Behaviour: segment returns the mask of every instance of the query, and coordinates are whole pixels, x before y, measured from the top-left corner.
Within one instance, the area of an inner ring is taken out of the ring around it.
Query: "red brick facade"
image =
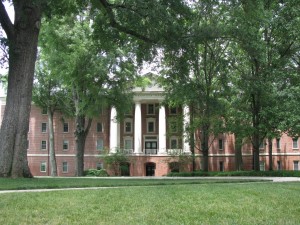
[[[148,175],[163,176],[171,171],[170,162],[179,162],[179,157],[171,153],[174,146],[170,146],[177,143],[176,149],[181,149],[183,145],[182,135],[182,130],[179,125],[176,129],[170,127],[173,122],[176,124],[182,124],[182,119],[178,120],[182,114],[182,109],[178,108],[176,112],[172,112],[167,106],[165,111],[167,124],[166,147],[166,154],[161,154],[154,148],[151,152],[147,152],[146,140],[151,139],[150,148],[154,141],[158,145],[159,129],[159,118],[158,113],[159,107],[159,103],[151,103],[154,107],[154,113],[150,114],[147,113],[148,103],[141,103],[142,123],[142,154],[135,154],[133,149],[128,152],[130,160],[129,166],[130,176],[144,176]],[[28,147],[28,160],[30,169],[34,176],[46,176],[50,175],[49,150],[48,116],[44,114],[41,109],[33,105],[31,111],[28,138],[29,142]],[[55,147],[58,176],[75,176],[75,158],[74,119],[65,117],[60,113],[55,113],[54,118]],[[103,111],[98,117],[93,119],[93,122],[86,140],[84,164],[85,169],[105,167],[103,160],[100,156],[104,151],[110,149],[110,109]],[[235,170],[235,163],[234,136],[230,134],[223,134],[213,139],[209,154],[209,171],[228,171]],[[283,134],[280,139],[273,139],[273,170],[298,170],[300,161],[299,140]],[[119,123],[119,127],[118,142],[120,149],[125,148],[125,142],[133,148],[134,140],[134,125],[135,121],[134,106],[132,112],[127,115],[125,120]],[[244,145],[242,150],[243,158],[243,166],[245,170],[252,170],[252,151],[251,144],[249,143]],[[269,164],[268,144],[264,144],[260,152],[261,170],[268,170]],[[196,161],[196,169],[201,169],[201,151],[195,149]],[[181,169],[188,170],[192,170],[192,162],[187,163],[183,163]],[[1,118],[2,118],[5,105],[2,100],[1,111]],[[149,121],[154,123],[149,125]]]

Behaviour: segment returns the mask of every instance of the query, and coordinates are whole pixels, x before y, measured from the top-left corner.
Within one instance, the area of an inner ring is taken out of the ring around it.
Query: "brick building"
[[[191,150],[185,136],[185,126],[189,120],[189,107],[172,108],[159,104],[164,100],[163,89],[155,85],[143,89],[135,88],[132,111],[127,113],[124,120],[120,122],[115,121],[116,113],[115,108],[104,110],[94,119],[86,141],[84,160],[84,169],[105,167],[101,157],[107,149],[111,154],[121,148],[129,157],[131,161],[127,164],[130,176],[162,176],[171,171],[179,168],[180,155],[191,156]],[[34,176],[45,176],[50,175],[49,137],[48,130],[48,116],[38,107],[32,104],[28,137],[28,160],[31,171]],[[75,159],[76,155],[74,133],[74,120],[66,117],[60,113],[55,113],[54,118],[55,147],[58,176],[75,176]],[[209,153],[209,171],[226,171],[235,170],[234,134],[221,134],[213,138]],[[273,170],[298,170],[300,161],[299,142],[298,138],[292,138],[283,133],[282,137],[273,140]],[[243,165],[245,170],[252,170],[252,152],[251,143],[244,145],[242,149]],[[269,166],[268,144],[263,143],[260,152],[260,170],[267,170]],[[201,151],[195,149],[196,161],[196,169],[201,169]],[[189,161],[181,164],[181,169],[191,170],[193,164]],[[1,98],[1,119],[3,115],[5,104],[5,99]]]

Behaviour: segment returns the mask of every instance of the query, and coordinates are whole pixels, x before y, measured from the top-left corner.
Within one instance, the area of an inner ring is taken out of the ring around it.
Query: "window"
[[[46,140],[42,140],[41,143],[41,150],[47,150],[47,141]]]
[[[298,171],[299,169],[299,161],[294,161],[293,163],[294,167],[294,171]]]
[[[281,165],[281,161],[277,161],[277,169],[278,171],[282,170]]]
[[[47,163],[44,161],[40,163],[40,172],[46,172],[47,168]]]
[[[44,108],[42,110],[42,115],[47,115],[47,110],[48,109]]]
[[[68,133],[69,131],[69,124],[67,123],[63,123],[63,131],[64,133]]]
[[[68,150],[69,148],[69,141],[67,140],[63,140],[63,150]]]
[[[178,149],[179,148],[178,145],[178,138],[176,137],[171,137],[170,140],[170,148],[173,149]]]
[[[68,162],[63,162],[62,167],[62,171],[63,173],[67,173],[68,171]]]
[[[223,139],[219,139],[218,142],[218,144],[219,150],[223,150]]]
[[[128,150],[133,149],[133,143],[131,138],[125,138],[124,141],[124,149]]]
[[[176,115],[177,113],[177,108],[175,107],[171,107],[169,111],[171,115]]]
[[[29,140],[27,140],[26,145],[28,151],[29,149]]]
[[[169,164],[169,168],[171,172],[179,172],[180,170],[180,166],[179,162],[170,162]]]
[[[173,133],[177,133],[178,132],[178,128],[177,123],[176,121],[170,121],[169,125],[170,129],[170,132]]]
[[[155,105],[153,104],[148,104],[147,107],[147,114],[150,115],[154,115],[155,113]]]
[[[99,170],[103,169],[103,163],[99,162],[97,162],[96,166],[97,170]]]
[[[155,131],[155,119],[153,118],[148,118],[147,121],[147,132],[150,133],[154,133]]]
[[[99,122],[97,124],[97,132],[103,132],[103,124]]]
[[[219,171],[223,172],[224,170],[224,163],[225,162],[221,161],[219,163]]]
[[[47,123],[42,123],[41,126],[41,131],[42,133],[46,133],[47,131]]]
[[[260,164],[260,171],[265,171],[265,162],[264,161],[260,161],[259,166]]]
[[[104,146],[103,139],[98,139],[97,141],[97,145],[96,149],[100,151],[104,149]]]
[[[132,133],[132,120],[130,119],[126,119],[124,122],[124,132],[127,133]]]
[[[280,138],[277,138],[276,141],[276,148],[279,149],[281,148],[280,145],[281,147]]]
[[[293,147],[292,145],[293,149],[298,149],[298,137],[294,137],[293,140]]]
[[[261,139],[259,149],[264,149],[265,147],[265,142],[266,141],[262,140]]]

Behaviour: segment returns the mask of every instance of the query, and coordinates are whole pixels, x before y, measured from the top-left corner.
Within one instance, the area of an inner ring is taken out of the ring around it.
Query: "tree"
[[[40,28],[42,15],[44,11],[48,15],[64,12],[65,13],[72,8],[73,11],[77,7],[77,2],[61,1],[51,1],[19,0],[14,1],[8,1],[13,3],[15,15],[14,22],[11,21],[2,1],[0,3],[0,22],[2,27],[6,34],[9,51],[9,62],[8,81],[6,105],[0,132],[0,177],[32,177],[27,162],[27,135],[28,131],[31,102],[34,71],[37,52],[37,47]]]
[[[243,110],[242,113],[248,120],[247,132],[253,145],[253,170],[260,170],[259,159],[259,148],[265,137],[272,137],[278,133],[279,117],[280,112],[275,111],[281,108],[276,104],[278,90],[275,84],[278,83],[283,71],[288,72],[285,68],[289,59],[298,48],[298,36],[295,27],[300,26],[295,24],[294,19],[299,14],[299,10],[295,10],[296,5],[295,1],[279,3],[278,1],[240,1],[231,3],[233,11],[231,17],[232,35],[239,45],[239,54],[235,55],[236,59],[233,67],[239,72],[239,78],[236,83],[239,90],[240,104],[236,105]],[[285,117],[280,119],[286,120]]]
[[[131,97],[130,92],[135,74],[135,67],[132,59],[125,48],[121,48],[115,44],[97,43],[93,38],[91,24],[91,15],[87,11],[80,14],[61,18],[53,18],[50,22],[44,23],[44,28],[41,35],[42,49],[45,53],[45,61],[50,67],[53,74],[56,74],[62,83],[62,87],[66,90],[69,100],[65,102],[65,106],[64,114],[75,119],[75,127],[74,134],[76,142],[76,176],[82,176],[84,171],[84,157],[85,141],[90,129],[93,117],[99,115],[102,109],[112,105],[118,109],[120,116],[131,106]],[[60,52],[55,49],[59,46]]]

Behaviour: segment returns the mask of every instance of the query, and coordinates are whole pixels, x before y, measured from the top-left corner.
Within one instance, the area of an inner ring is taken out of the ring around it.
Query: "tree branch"
[[[135,37],[148,43],[156,43],[156,41],[139,33],[138,33],[135,31],[125,27],[119,24],[115,19],[114,13],[113,13],[112,9],[112,5],[110,4],[105,0],[99,0],[101,4],[104,8],[109,18],[111,26],[117,29],[122,32],[130,35]]]
[[[9,17],[4,5],[2,1],[0,1],[0,22],[2,27],[6,33],[8,39],[11,39],[14,34],[14,26]]]

